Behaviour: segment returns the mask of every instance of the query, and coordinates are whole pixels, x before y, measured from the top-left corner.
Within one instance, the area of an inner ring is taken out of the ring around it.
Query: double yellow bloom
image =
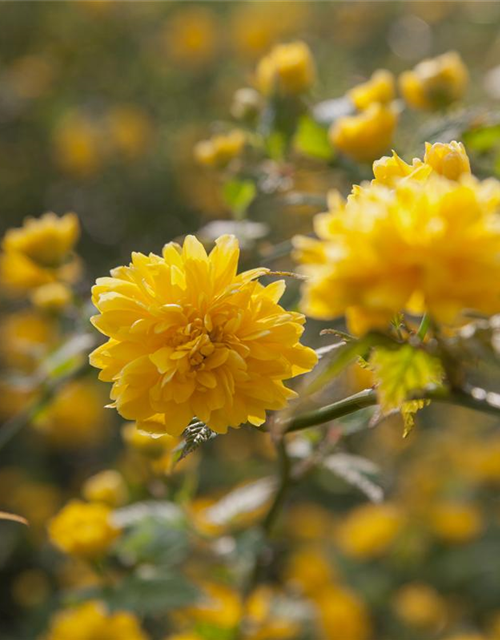
[[[201,243],[192,236],[187,237],[182,248],[173,242],[165,245],[162,256],[133,253],[131,265],[113,270],[110,278],[99,278],[93,290],[93,301],[100,313],[92,319],[93,324],[110,339],[91,354],[91,364],[101,369],[100,378],[113,383],[112,396],[113,404],[124,418],[137,421],[142,429],[155,433],[181,434],[195,416],[215,431],[223,433],[246,422],[259,426],[266,420],[266,410],[282,408],[296,394],[284,385],[283,381],[310,370],[316,363],[316,353],[299,343],[305,319],[301,314],[287,311],[278,304],[286,286],[280,281],[264,286],[256,279],[269,273],[265,267],[237,274],[239,251],[237,239],[227,234],[219,238],[209,256]]]

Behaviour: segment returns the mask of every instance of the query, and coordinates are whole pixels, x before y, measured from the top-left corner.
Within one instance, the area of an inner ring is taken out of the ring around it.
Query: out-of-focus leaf
[[[500,149],[500,123],[495,124],[482,127],[473,128],[463,133],[463,139],[468,149],[471,149],[479,153],[483,153],[491,151],[493,149]]]
[[[313,116],[316,121],[324,126],[329,126],[337,119],[354,113],[355,108],[350,99],[346,97],[329,100],[318,103],[313,109]]]
[[[234,213],[238,216],[242,216],[246,211],[255,197],[257,192],[255,183],[251,180],[247,180],[233,179],[223,185],[223,196],[225,201]]]
[[[264,506],[274,493],[276,486],[276,479],[272,477],[266,477],[239,487],[225,495],[214,504],[207,508],[204,514],[205,519],[218,526],[225,526],[231,523],[241,516],[251,513]]]
[[[322,466],[342,479],[348,484],[357,488],[371,501],[377,503],[381,502],[384,496],[382,488],[374,482],[370,476],[378,475],[379,469],[373,462],[362,457],[343,453],[338,453],[329,456],[323,460]]]
[[[432,385],[441,385],[444,375],[443,368],[439,359],[429,354],[425,351],[406,344],[396,349],[388,349],[381,347],[375,349],[370,359],[370,364],[375,376],[380,407],[383,412],[389,412],[395,409],[400,409],[405,423],[405,434],[406,436],[414,425],[413,414],[425,405],[425,401],[408,399],[414,394]]]
[[[188,426],[183,433],[184,440],[178,448],[179,452],[179,456],[178,460],[181,460],[194,451],[204,443],[214,438],[217,434],[208,427],[204,423],[199,421]]]
[[[148,516],[138,522],[122,535],[114,549],[125,565],[133,566],[142,563],[150,563],[156,566],[171,566],[179,564],[185,559],[189,547],[186,529],[177,522],[168,520],[168,525],[165,519],[159,519],[152,516]]]
[[[90,350],[95,344],[95,337],[88,334],[74,335],[68,340],[58,349],[45,359],[42,366],[46,375],[52,378],[57,378],[68,375],[80,367],[87,358]]]
[[[198,236],[201,241],[213,242],[220,236],[226,234],[231,234],[236,236],[242,248],[249,248],[253,245],[255,241],[265,237],[269,232],[269,226],[261,222],[257,222],[249,220],[214,220],[201,228],[198,232]]]
[[[152,500],[150,501],[138,502],[134,504],[118,509],[113,512],[113,520],[118,527],[122,528],[130,526],[140,522],[147,518],[153,518],[161,522],[170,526],[179,526],[184,520],[184,515],[181,510],[176,504],[166,501],[156,501]]]
[[[111,610],[128,610],[140,615],[164,613],[171,609],[174,609],[192,604],[199,598],[199,590],[182,575],[174,572],[158,572],[151,567],[144,567],[142,571],[122,579],[117,585],[110,589],[103,589],[101,596]]]
[[[309,116],[304,116],[300,119],[297,131],[294,138],[294,145],[297,150],[305,155],[324,160],[330,160],[333,156],[333,149],[328,138],[328,130]]]

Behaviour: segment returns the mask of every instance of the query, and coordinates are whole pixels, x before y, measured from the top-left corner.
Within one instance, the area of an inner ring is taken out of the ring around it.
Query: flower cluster
[[[315,228],[320,240],[299,237],[295,241],[298,258],[308,279],[304,287],[303,309],[313,317],[328,319],[345,314],[353,330],[362,333],[371,328],[386,327],[393,317],[400,312],[419,313],[426,311],[438,322],[455,323],[466,308],[492,315],[500,310],[500,220],[498,216],[500,201],[500,184],[493,180],[480,181],[470,175],[468,163],[462,147],[455,145],[427,147],[426,162],[414,161],[412,168],[394,156],[375,165],[377,179],[371,184],[355,188],[346,203],[337,196],[331,199],[331,212],[316,217]]]

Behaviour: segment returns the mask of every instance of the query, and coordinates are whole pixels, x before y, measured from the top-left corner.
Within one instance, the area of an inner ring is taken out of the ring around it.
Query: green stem
[[[280,425],[284,432],[288,433],[297,431],[324,423],[350,414],[367,407],[377,405],[377,399],[376,391],[373,389],[366,389],[360,392],[329,405],[320,408],[291,418]]]

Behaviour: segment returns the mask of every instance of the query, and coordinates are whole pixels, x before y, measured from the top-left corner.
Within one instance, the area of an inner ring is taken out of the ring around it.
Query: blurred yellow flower
[[[122,432],[122,436],[125,443],[133,449],[148,457],[155,458],[161,458],[167,452],[173,449],[179,442],[179,440],[167,434],[165,434],[153,438],[148,434],[140,431],[133,422],[123,425]]]
[[[117,105],[109,110],[107,116],[110,141],[118,153],[124,155],[128,158],[133,159],[140,156],[147,150],[148,146],[151,141],[153,132],[151,120],[143,109],[134,105]]]
[[[199,164],[210,168],[221,169],[225,168],[230,162],[241,155],[244,149],[246,141],[246,137],[243,131],[236,129],[226,134],[214,135],[210,139],[201,141],[196,144],[194,150],[194,157]]]
[[[307,595],[312,595],[320,591],[326,584],[331,584],[334,574],[332,563],[322,550],[314,547],[297,549],[291,556],[286,567],[285,578],[288,583],[293,587],[297,588]]]
[[[95,174],[102,166],[104,157],[103,150],[103,133],[102,124],[76,110],[69,113],[63,118],[54,131],[52,140],[54,160],[61,169],[70,175],[80,179],[85,179]]]
[[[60,218],[53,213],[47,213],[37,219],[28,217],[21,228],[11,229],[6,233],[2,242],[2,251],[0,255],[0,281],[7,290],[16,293],[24,293],[42,285],[56,281],[73,282],[78,276],[80,271],[78,261],[73,252],[80,233],[78,218],[74,213],[68,213]]]
[[[332,125],[329,132],[330,141],[335,148],[350,158],[358,162],[372,162],[391,146],[398,119],[398,113],[393,104],[384,105],[379,103],[372,103],[366,109],[358,114],[340,117]]]
[[[325,585],[322,591],[314,597],[314,603],[318,611],[320,628],[324,632],[320,635],[327,640],[367,640],[371,635],[371,624],[366,606],[357,595],[346,589],[331,585]]]
[[[500,221],[498,215],[500,200],[500,184],[493,180],[480,181],[465,173],[457,182],[433,173],[425,182],[415,179],[397,181],[393,189],[377,184],[355,188],[345,204],[339,197],[331,201],[332,211],[315,217],[315,228],[320,240],[298,237],[295,242],[304,272],[309,278],[304,287],[303,310],[314,317],[328,320],[345,313],[352,329],[360,334],[373,327],[386,327],[395,314],[404,311],[421,313],[426,309],[437,322],[455,323],[464,309],[473,309],[487,315],[500,311],[499,283],[500,279]]]
[[[0,352],[4,366],[12,369],[16,369],[24,373],[32,373],[39,365],[42,359],[57,343],[58,331],[53,321],[48,317],[34,310],[28,309],[4,315],[0,323],[0,330],[2,337],[0,344]]]
[[[393,74],[389,70],[381,69],[374,72],[370,79],[366,82],[358,85],[346,93],[358,110],[366,110],[372,103],[390,104],[395,98],[395,79]]]
[[[53,282],[43,285],[42,285],[34,290],[31,296],[31,300],[34,306],[43,311],[54,312],[60,311],[67,307],[72,302],[72,293],[70,288],[65,284],[58,282]]]
[[[354,509],[346,515],[338,527],[335,539],[340,548],[346,555],[363,560],[374,558],[384,555],[393,543],[401,530],[404,523],[404,516],[398,508],[390,504],[364,504]]]
[[[48,526],[49,537],[54,544],[67,554],[85,559],[95,559],[104,555],[120,534],[120,530],[112,523],[111,510],[106,505],[95,503],[87,503],[77,500],[72,500],[64,506],[62,510],[51,520]]]
[[[114,640],[148,640],[148,635],[140,629],[139,620],[130,612],[122,611],[108,612],[104,604],[97,601],[89,601],[70,609],[58,612],[53,616],[48,633],[44,636],[42,640],[95,640],[99,639]]]
[[[284,95],[296,95],[306,92],[312,85],[315,79],[315,62],[308,47],[302,40],[290,43],[278,45],[273,48],[270,53],[261,59],[256,70],[256,87],[265,95],[279,94]]]
[[[432,59],[422,61],[412,70],[403,72],[399,78],[399,84],[402,95],[409,105],[417,109],[437,109],[445,107],[462,98],[468,84],[469,76],[467,69],[460,56],[457,52],[452,51]]]
[[[31,607],[38,606],[50,596],[51,587],[48,575],[39,569],[29,569],[21,572],[17,575],[12,585],[12,597],[16,603],[23,607]]]
[[[187,236],[183,248],[172,242],[164,247],[162,257],[133,253],[131,266],[114,269],[111,277],[99,279],[93,289],[93,301],[101,314],[92,318],[93,325],[111,339],[91,354],[91,364],[101,369],[100,379],[114,383],[111,395],[115,406],[124,418],[138,421],[138,426],[146,431],[179,435],[195,416],[220,434],[247,421],[258,427],[266,420],[266,410],[283,408],[295,393],[283,385],[283,381],[310,370],[316,364],[316,353],[298,342],[303,331],[304,317],[300,314],[286,311],[277,303],[286,288],[283,282],[276,282],[265,287],[255,280],[268,272],[264,268],[237,274],[239,253],[238,242],[233,236],[226,235],[219,238],[209,256],[197,238]]]
[[[425,153],[423,161],[418,158],[413,159],[411,166],[405,162],[393,151],[392,157],[383,157],[373,163],[373,171],[375,178],[372,184],[381,184],[392,188],[400,180],[406,178],[424,181],[431,175],[436,173],[452,180],[458,180],[463,176],[471,173],[470,164],[464,145],[459,142],[453,141],[449,143],[425,143]]]
[[[11,91],[22,99],[32,99],[37,98],[47,93],[52,87],[56,71],[54,63],[50,58],[42,55],[25,55],[15,59],[7,70],[4,77],[4,81]]]
[[[122,475],[115,470],[110,469],[102,471],[87,479],[82,488],[82,494],[84,498],[90,502],[96,502],[103,503],[109,506],[114,507],[120,506],[126,502],[128,495],[128,490]]]
[[[167,61],[171,58],[173,62],[182,66],[200,67],[209,64],[217,48],[219,40],[217,30],[218,26],[212,11],[204,7],[184,7],[167,21],[164,32]]]
[[[412,627],[437,631],[445,623],[447,614],[446,602],[433,586],[424,583],[414,582],[404,585],[398,590],[393,599],[393,607],[397,616],[406,624]]]
[[[176,618],[181,622],[192,624],[198,622],[204,623],[225,629],[234,629],[241,619],[242,611],[242,606],[238,592],[234,589],[226,585],[214,582],[205,582],[200,585],[203,593],[202,600],[197,604],[176,611]]]
[[[288,618],[278,611],[273,610],[273,601],[277,595],[271,587],[263,585],[254,590],[249,596],[245,604],[245,610],[244,614],[245,624],[244,640],[294,640],[297,636],[300,630],[300,625],[290,617]]]
[[[429,512],[429,525],[432,531],[437,537],[445,542],[452,544],[460,544],[469,542],[480,535],[484,528],[482,516],[476,505],[456,502],[441,502],[432,506]]]
[[[39,413],[33,422],[34,428],[45,436],[54,446],[64,448],[78,448],[84,446],[93,446],[103,441],[109,433],[109,417],[103,406],[104,397],[100,387],[92,380],[76,380],[70,381],[60,388],[53,399],[40,414]]]

